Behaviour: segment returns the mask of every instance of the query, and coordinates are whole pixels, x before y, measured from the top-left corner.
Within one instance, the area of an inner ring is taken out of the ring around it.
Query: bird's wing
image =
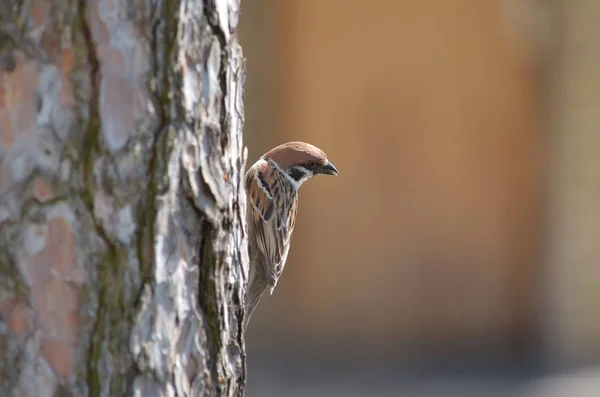
[[[286,181],[279,171],[271,169],[266,162],[259,162],[246,173],[246,185],[249,204],[251,205],[248,221],[252,223],[250,226],[255,232],[256,245],[258,248],[269,286],[272,292],[283,270],[289,249],[292,234],[296,218],[297,204],[297,196],[295,190]]]

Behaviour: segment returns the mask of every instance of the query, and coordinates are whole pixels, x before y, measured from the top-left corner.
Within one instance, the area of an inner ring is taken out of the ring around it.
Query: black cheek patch
[[[297,168],[292,168],[289,173],[290,176],[297,182],[298,182],[306,175],[305,172],[302,171]]]

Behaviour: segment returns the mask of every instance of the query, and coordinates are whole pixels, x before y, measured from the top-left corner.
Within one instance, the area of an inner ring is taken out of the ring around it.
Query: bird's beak
[[[319,173],[322,174],[338,176],[338,171],[328,160],[327,164],[320,168]]]

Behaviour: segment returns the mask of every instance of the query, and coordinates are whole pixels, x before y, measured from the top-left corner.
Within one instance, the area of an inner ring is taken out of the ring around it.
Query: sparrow
[[[291,238],[296,220],[298,204],[298,188],[315,174],[335,175],[339,173],[322,150],[305,142],[294,141],[282,144],[265,153],[245,174],[245,187],[247,195],[247,218],[249,246],[250,267],[245,307],[246,311],[243,330],[245,330],[252,314],[266,290],[272,293],[283,271],[290,247]]]

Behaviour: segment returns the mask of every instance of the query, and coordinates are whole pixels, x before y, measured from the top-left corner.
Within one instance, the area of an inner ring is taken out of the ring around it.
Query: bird
[[[298,205],[298,191],[301,185],[315,175],[338,175],[338,171],[328,159],[326,154],[321,149],[306,142],[292,141],[280,145],[268,151],[248,169],[245,175],[245,186],[247,197],[247,206],[246,215],[248,231],[248,245],[250,265],[246,294],[244,329],[245,331],[251,316],[267,288],[271,295],[283,271],[290,247],[291,239],[296,220]]]

